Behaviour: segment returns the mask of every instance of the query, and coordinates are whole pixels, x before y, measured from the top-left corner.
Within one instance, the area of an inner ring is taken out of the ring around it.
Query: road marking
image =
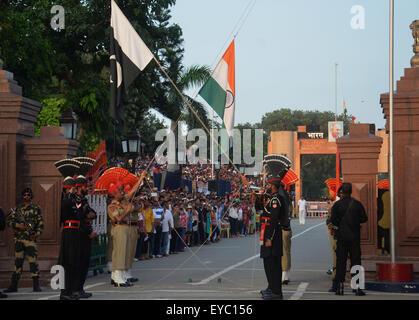
[[[325,222],[321,222],[323,223],[320,223],[311,227],[310,227],[298,234],[294,236],[293,235],[291,239],[297,238],[299,236],[317,227],[321,225],[325,225]]]
[[[304,282],[302,282],[298,287],[296,292],[291,296],[289,300],[299,300],[303,295],[305,291],[309,284],[310,283]]]
[[[199,285],[206,284],[212,280],[213,280],[224,274],[258,257],[260,257],[260,254],[257,254],[231,266],[211,276],[196,283],[188,283],[191,285]],[[325,223],[323,222],[309,228],[294,236],[290,239],[294,239],[307,232],[321,225],[325,225]]]
[[[85,289],[90,289],[94,287],[100,286],[106,284],[106,282],[99,282],[101,283],[97,283],[85,286]],[[57,294],[55,295],[50,296],[41,298],[37,299],[39,300],[47,300],[61,296],[59,295],[61,294]]]

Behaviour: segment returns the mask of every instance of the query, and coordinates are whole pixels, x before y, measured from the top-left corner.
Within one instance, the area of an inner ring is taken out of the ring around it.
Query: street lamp
[[[140,135],[137,130],[133,129],[130,133],[127,139],[122,140],[122,146],[123,152],[124,154],[131,153],[139,153],[140,151],[141,140],[140,139]]]
[[[126,156],[126,159],[127,159],[131,156],[140,152],[140,148],[141,142],[140,135],[137,130],[133,129],[129,134],[127,139],[122,140],[122,146],[123,152]],[[126,168],[132,173],[135,173],[136,160],[132,163],[126,160],[126,164]]]
[[[67,140],[68,139],[76,140],[77,124],[77,118],[75,113],[70,109],[65,109],[61,116],[59,120],[60,124],[60,126],[64,128],[64,136]]]
[[[146,145],[143,141],[141,144],[141,152],[142,156],[145,156],[144,151],[145,145]]]

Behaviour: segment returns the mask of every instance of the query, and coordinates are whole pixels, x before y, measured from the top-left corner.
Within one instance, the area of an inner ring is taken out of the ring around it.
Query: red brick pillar
[[[62,176],[53,164],[63,158],[76,156],[78,147],[78,143],[73,140],[68,140],[64,138],[64,132],[62,127],[40,127],[40,137],[31,138],[24,141],[25,151],[25,158],[29,165],[29,178],[34,195],[35,202],[41,206],[44,223],[44,231],[38,242],[38,260],[41,273],[41,279],[43,284],[47,284],[51,277],[50,270],[53,265],[57,264],[61,238],[59,222],[62,187]]]
[[[10,209],[16,205],[16,201],[20,199],[20,193],[26,184],[25,177],[28,172],[28,166],[24,159],[24,139],[33,137],[34,133],[34,125],[41,107],[38,102],[22,97],[22,89],[13,78],[13,74],[5,70],[0,70],[0,205],[6,214]],[[0,287],[5,287],[8,283],[10,279],[11,265],[14,255],[13,248],[13,241],[10,228],[6,228],[6,230],[0,233]],[[7,281],[5,278],[7,274]]]
[[[412,263],[414,266],[415,278],[419,279],[419,202],[418,198],[419,194],[419,81],[419,68],[406,68],[404,76],[397,82],[397,90],[394,94],[394,174],[395,214],[396,236],[396,261],[400,263]],[[386,128],[388,133],[389,125],[389,93],[381,94],[381,103],[384,115],[386,119]]]
[[[368,218],[368,222],[362,225],[361,236],[362,264],[366,270],[375,273],[376,266],[375,261],[377,257],[377,185],[378,159],[381,147],[383,141],[381,137],[370,134],[369,124],[351,124],[349,135],[340,138],[336,141],[340,155],[341,163],[341,168],[344,182],[350,182],[352,185],[352,197],[360,201],[363,205],[366,211]]]
[[[6,213],[21,200],[21,192],[24,187],[31,186],[34,192],[34,202],[40,204],[45,222],[45,230],[38,243],[38,250],[42,283],[46,285],[46,279],[51,278],[50,267],[57,262],[60,239],[58,220],[60,210],[61,176],[53,164],[58,160],[76,154],[78,143],[64,139],[62,129],[58,127],[41,127],[41,136],[34,138],[34,126],[41,108],[41,103],[22,97],[22,89],[13,78],[13,74],[5,70],[0,70],[0,205]],[[6,228],[5,232],[0,232],[0,288],[5,287],[9,284],[14,262],[14,248],[12,230]],[[19,286],[32,285],[28,272],[28,265],[25,261],[23,274]]]

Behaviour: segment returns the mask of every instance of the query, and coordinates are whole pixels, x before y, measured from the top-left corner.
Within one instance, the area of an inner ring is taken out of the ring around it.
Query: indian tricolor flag
[[[212,75],[203,86],[199,92],[199,94],[214,110],[223,120],[224,124],[229,136],[232,136],[234,125],[235,101],[235,59],[234,40],[233,40],[214,70]]]

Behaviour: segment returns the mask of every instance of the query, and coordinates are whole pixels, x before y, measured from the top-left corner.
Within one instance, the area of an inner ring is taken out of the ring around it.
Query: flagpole
[[[339,64],[335,63],[335,121],[337,121],[337,69],[338,65]]]
[[[214,179],[214,161],[213,154],[214,156],[213,144],[211,140],[211,158],[212,174],[212,179]],[[212,135],[214,135],[214,109],[212,108],[211,107],[212,111]]]
[[[201,124],[208,134],[210,134],[212,141],[214,141],[217,146],[223,153],[227,158],[232,165],[235,170],[239,173],[242,179],[242,182],[248,185],[249,184],[247,180],[244,175],[240,172],[229,156],[229,155],[224,152],[221,147],[219,143],[215,140],[213,136],[209,130],[205,125],[205,124],[196,112],[191,106],[182,93],[176,85],[168,74],[164,69],[160,63],[152,53],[152,56],[154,60],[177,92],[184,102],[192,112]]]
[[[393,99],[394,91],[393,85],[394,87],[394,0],[390,0],[390,11],[389,54],[389,141],[389,161],[390,203],[390,218],[391,222],[390,235],[390,248],[391,262],[393,265],[396,261],[396,246],[395,223],[394,182],[394,160],[393,155],[394,151],[393,118],[393,111],[394,103]]]

